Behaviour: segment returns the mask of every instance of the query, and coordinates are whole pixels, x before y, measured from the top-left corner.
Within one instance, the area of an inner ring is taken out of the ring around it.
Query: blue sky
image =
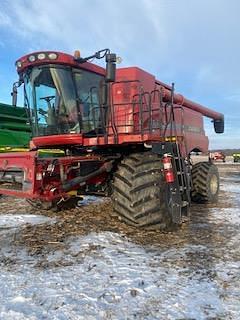
[[[240,23],[239,15],[240,9],[240,1],[236,0],[124,0],[117,1],[111,0],[59,0],[55,1],[43,0],[0,0],[0,102],[11,103],[10,94],[12,83],[17,80],[17,76],[14,64],[16,59],[27,53],[38,50],[56,50],[72,53],[76,49],[80,49],[84,57],[100,49],[107,47],[120,55],[123,59],[121,66],[138,66],[155,75],[158,79],[168,83],[175,82],[176,90],[190,99],[221,112],[225,115],[226,130],[224,135],[215,135],[210,119],[206,121],[206,131],[209,136],[211,148],[240,148],[240,43],[239,39]]]

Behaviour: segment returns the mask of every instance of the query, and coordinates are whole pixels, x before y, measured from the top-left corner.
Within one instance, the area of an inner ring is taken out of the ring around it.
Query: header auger
[[[121,219],[134,226],[155,229],[165,229],[173,224],[179,225],[188,217],[191,200],[198,202],[216,202],[219,189],[219,178],[216,166],[209,162],[204,162],[191,166],[190,153],[194,151],[208,152],[208,140],[203,127],[203,116],[213,119],[215,131],[222,134],[224,127],[223,115],[189,100],[174,92],[174,85],[169,86],[155,79],[153,75],[137,67],[121,68],[116,69],[117,56],[108,49],[104,49],[87,58],[81,58],[79,54],[72,56],[64,53],[52,51],[31,53],[21,58],[16,62],[19,80],[13,91],[13,100],[16,104],[17,87],[23,85],[25,106],[28,111],[32,134],[29,152],[0,155],[0,193],[25,198],[38,207],[49,209],[60,209],[63,203],[76,199],[82,194],[112,195],[114,209]],[[43,149],[59,149],[63,153],[42,156],[38,150]],[[106,60],[106,70],[87,61],[94,58]]]

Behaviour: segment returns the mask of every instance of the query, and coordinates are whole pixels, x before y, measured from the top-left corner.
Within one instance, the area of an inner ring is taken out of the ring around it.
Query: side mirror
[[[18,94],[17,90],[17,86],[18,87],[16,83],[14,83],[13,85],[12,94],[11,92],[12,100],[12,104],[13,106],[17,106],[17,92]]]
[[[14,83],[13,85],[12,94],[11,92],[12,100],[12,104],[13,106],[17,106],[17,95],[18,93],[17,88],[20,87],[23,82],[21,79],[20,80]]]
[[[216,120],[213,120],[214,124],[214,129],[216,133],[224,133],[224,118]]]
[[[114,82],[116,78],[116,63],[117,57],[116,59],[116,54],[109,53],[107,54],[106,55],[106,82]]]

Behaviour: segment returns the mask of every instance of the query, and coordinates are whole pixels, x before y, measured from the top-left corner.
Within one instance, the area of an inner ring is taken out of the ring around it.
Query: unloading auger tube
[[[202,114],[202,115],[207,117],[213,119],[214,125],[214,126],[216,133],[223,133],[224,131],[224,116],[223,114],[203,106],[202,105],[185,98],[183,95],[174,93],[173,98],[173,103],[180,105],[193,110]],[[172,88],[164,83],[160,81],[156,81],[162,88],[162,92],[163,98],[170,101],[172,96]]]

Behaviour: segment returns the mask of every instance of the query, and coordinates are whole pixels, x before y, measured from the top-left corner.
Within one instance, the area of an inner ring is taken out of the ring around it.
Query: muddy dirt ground
[[[193,205],[191,209],[191,221],[183,225],[179,230],[166,233],[139,230],[125,225],[113,213],[110,200],[106,199],[99,201],[87,201],[79,208],[56,213],[37,210],[32,208],[23,200],[2,197],[0,201],[0,265],[2,271],[0,277],[0,319],[187,319],[240,319],[240,237],[239,233],[240,219],[240,165],[219,164],[221,180],[221,189],[218,205]]]

